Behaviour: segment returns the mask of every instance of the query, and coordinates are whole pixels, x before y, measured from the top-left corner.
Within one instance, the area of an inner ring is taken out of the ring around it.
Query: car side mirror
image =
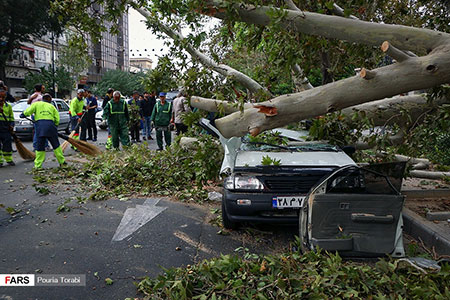
[[[347,155],[351,157],[356,151],[356,148],[353,146],[347,145],[349,146],[346,146],[342,147],[342,151],[347,154]]]

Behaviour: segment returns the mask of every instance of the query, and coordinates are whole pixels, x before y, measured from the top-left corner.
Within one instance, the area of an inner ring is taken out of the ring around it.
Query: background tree
[[[1,0],[0,19],[0,79],[5,80],[5,69],[7,60],[15,48],[19,46],[21,42],[29,41],[33,37],[39,37],[53,31],[55,35],[61,34],[66,20],[63,16],[56,18],[50,14],[50,6],[52,1],[48,0],[35,0],[31,1],[25,0]]]
[[[55,70],[54,77],[51,67],[46,68],[42,67],[39,73],[32,72],[28,73],[25,77],[24,84],[25,89],[26,89],[30,95],[34,92],[34,86],[37,84],[42,84],[47,87],[51,87],[54,81],[58,87],[58,97],[63,97],[70,94],[70,92],[73,88],[73,81],[69,72],[63,67],[56,67]]]
[[[78,40],[72,33],[68,38],[68,42],[67,46],[62,47],[58,54],[57,65],[66,69],[69,73],[73,83],[73,86],[80,78],[81,74],[86,74],[87,70],[92,63],[92,59],[85,50],[80,50],[78,46]]]
[[[141,92],[145,91],[142,82],[145,73],[133,74],[129,72],[120,70],[110,70],[105,73],[102,78],[93,88],[93,92],[97,95],[102,96],[106,94],[108,88],[112,88],[115,90],[119,90],[123,95],[127,96],[131,96],[134,90]]]

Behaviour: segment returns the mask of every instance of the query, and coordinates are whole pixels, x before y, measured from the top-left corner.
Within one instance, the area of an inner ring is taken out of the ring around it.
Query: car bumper
[[[272,198],[278,196],[289,196],[293,194],[277,193],[279,194],[267,193],[250,193],[234,192],[224,189],[224,199],[227,213],[229,219],[235,222],[269,223],[290,224],[298,224],[299,221],[298,216],[298,209],[288,208],[280,209],[272,207]],[[251,201],[251,205],[238,205],[236,200],[241,200],[246,199]]]
[[[32,137],[33,133],[33,125],[22,125],[20,126],[16,126],[15,128],[15,132],[18,137],[27,138],[28,138]]]

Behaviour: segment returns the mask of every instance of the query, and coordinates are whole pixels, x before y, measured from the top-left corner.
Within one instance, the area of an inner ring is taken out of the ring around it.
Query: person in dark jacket
[[[109,88],[107,91],[106,95],[103,100],[102,106],[103,110],[104,110],[109,101],[112,99],[114,90],[115,89]],[[105,147],[108,151],[109,150],[112,148],[112,138],[110,129],[108,124],[108,136],[107,141]]]
[[[88,140],[96,141],[97,139],[97,128],[95,120],[96,113],[98,105],[96,97],[94,96],[90,90],[87,91],[88,94],[86,101],[87,99],[87,120],[88,124],[87,128],[88,132]]]
[[[128,101],[130,118],[129,125],[131,136],[132,142],[141,142],[140,137],[140,122],[142,118],[140,106],[139,96],[139,92],[134,90],[133,94],[133,98],[132,99]]]
[[[152,127],[151,114],[152,116],[153,109],[156,103],[156,99],[155,97],[150,95],[149,93],[145,92],[144,95],[144,99],[140,102],[141,108],[141,113],[144,120],[143,137],[144,140],[149,139],[149,140],[153,140],[151,133],[153,128]]]

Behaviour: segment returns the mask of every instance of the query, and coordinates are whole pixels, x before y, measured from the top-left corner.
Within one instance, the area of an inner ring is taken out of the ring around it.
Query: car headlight
[[[231,190],[235,189],[240,190],[262,190],[264,187],[260,180],[255,177],[251,176],[231,176],[227,178],[226,178],[224,182],[224,187],[227,189],[231,189]]]
[[[21,120],[20,123],[20,125],[30,125],[33,123],[31,121],[27,120]]]

